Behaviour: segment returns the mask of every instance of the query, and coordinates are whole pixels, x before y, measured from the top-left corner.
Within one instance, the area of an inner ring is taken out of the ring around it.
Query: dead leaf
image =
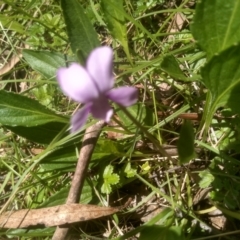
[[[25,209],[13,212],[14,211],[10,211],[3,213],[0,217],[0,228],[28,228],[34,226],[43,227],[62,226],[98,218],[116,213],[120,210],[120,208],[106,207],[102,207],[93,205],[75,204],[66,204],[62,205],[39,209]]]
[[[169,27],[168,31],[172,33],[178,32],[182,30],[184,24],[187,19],[184,14],[180,13],[176,13],[174,16],[174,17]]]
[[[187,20],[186,16],[184,14],[180,13],[176,13],[174,16],[174,17],[169,27],[168,32],[173,33],[175,33],[181,31],[184,25],[184,24]],[[169,35],[168,38],[170,40],[174,39],[175,38],[174,35]]]
[[[20,60],[22,58],[22,54],[18,54],[20,55],[16,55],[11,58],[1,69],[0,67],[0,76],[5,74],[9,72]]]

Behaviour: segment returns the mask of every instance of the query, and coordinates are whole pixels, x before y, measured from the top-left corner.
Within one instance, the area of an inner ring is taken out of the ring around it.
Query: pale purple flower
[[[72,130],[70,131],[74,132],[81,128],[85,123],[90,112],[95,118],[105,120],[103,121],[109,122],[112,115],[113,115],[113,111],[108,101],[110,100],[126,107],[136,103],[138,95],[138,90],[134,87],[125,86],[114,89],[112,89],[114,84],[114,78],[112,70],[113,60],[113,53],[111,48],[107,47],[98,47],[91,52],[86,62],[86,68],[76,63],[71,64],[69,68],[60,68],[57,72],[57,79],[62,90],[65,94],[77,102],[86,104],[82,108],[75,113],[71,120]]]

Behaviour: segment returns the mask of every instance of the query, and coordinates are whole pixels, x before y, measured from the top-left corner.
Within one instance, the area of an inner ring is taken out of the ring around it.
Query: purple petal
[[[107,98],[104,96],[103,96],[97,100],[93,102],[93,104],[91,108],[91,112],[93,116],[94,117],[106,121],[104,122],[109,122],[112,115],[113,115],[113,111],[109,103]]]
[[[75,63],[70,66],[71,67],[66,68],[62,68],[58,69],[57,74],[57,79],[61,88],[64,93],[65,94],[74,100],[81,103],[86,103],[90,101],[95,98],[97,98],[99,94],[95,85],[88,73],[82,66],[76,63]]]
[[[137,102],[138,98],[138,91],[135,87],[131,87],[123,86],[125,87],[121,87],[114,89],[111,90],[106,94],[108,98],[117,103],[121,105],[126,107],[132,105]]]
[[[77,131],[78,130],[84,125],[87,120],[87,118],[91,108],[91,104],[87,104],[79,110],[72,116],[71,120],[71,124],[72,128],[71,131],[72,133]]]
[[[86,67],[87,70],[95,82],[100,92],[103,93],[109,90],[113,87],[114,83],[114,79],[112,66],[113,60],[113,53],[111,48],[107,47],[98,47],[91,52],[87,60]]]

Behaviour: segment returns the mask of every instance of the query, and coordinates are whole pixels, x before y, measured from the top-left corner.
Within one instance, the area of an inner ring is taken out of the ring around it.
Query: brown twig
[[[86,129],[86,131],[83,140],[81,149],[77,164],[75,173],[72,182],[71,186],[66,203],[66,204],[77,203],[79,202],[84,181],[86,172],[95,146],[99,137],[101,130],[105,124],[103,121],[100,121]],[[55,240],[66,240],[69,228],[63,228],[57,227],[52,239]]]

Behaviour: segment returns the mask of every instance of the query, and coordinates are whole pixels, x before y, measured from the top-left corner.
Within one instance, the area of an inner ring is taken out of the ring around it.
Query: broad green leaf
[[[0,123],[4,125],[13,126],[23,126],[30,127],[48,123],[51,122],[58,122],[67,123],[68,119],[65,117],[56,114],[52,111],[40,104],[35,100],[21,95],[10,92],[7,92],[1,89],[0,94]]]
[[[200,45],[207,53],[209,60],[213,55],[222,51],[234,44],[240,42],[240,29],[239,25],[240,23],[239,19],[240,13],[240,1],[236,0],[230,0],[226,1],[220,0],[202,0],[197,4],[196,11],[193,21],[192,27],[192,31],[193,35]]]
[[[44,158],[41,162],[41,166],[44,170],[51,171],[56,170],[60,170],[64,172],[74,171],[77,160],[76,150],[74,145],[70,146],[69,146],[58,149]]]
[[[123,47],[124,51],[127,56],[129,61],[131,62],[131,59],[128,46],[127,33],[126,23],[125,20],[124,15],[120,14],[118,10],[124,11],[123,4],[123,0],[117,0],[119,1],[113,0],[101,0],[101,5],[107,26],[113,38],[117,39]]]
[[[208,89],[211,93],[211,109],[213,113],[217,107],[227,105],[238,114],[240,111],[239,105],[240,99],[240,70],[239,66],[240,58],[240,45],[236,45],[238,46],[233,46],[222,52],[218,55],[213,57],[205,66],[202,71],[202,80]]]
[[[194,148],[194,130],[192,125],[190,121],[185,121],[182,126],[180,132],[180,136],[177,145],[179,157],[179,160],[181,164],[187,163],[191,160],[196,156]]]
[[[74,0],[61,0],[61,5],[66,25],[68,35],[72,51],[75,53],[79,50],[85,58],[86,57],[87,57],[91,51],[95,48],[100,45],[97,34],[92,25],[90,21],[86,15],[83,8],[79,2],[80,1]]]
[[[174,56],[170,55],[165,57],[161,63],[161,69],[177,80],[180,80],[189,81],[189,79],[185,77],[185,76],[179,66],[179,65]]]
[[[181,240],[185,240],[181,227],[174,226],[170,227],[167,227],[158,225],[154,225],[152,226],[145,226],[143,230],[141,231],[140,235],[139,240],[150,240],[148,239],[155,240],[160,240],[158,239],[165,240],[177,240],[175,239]]]
[[[30,66],[36,71],[40,73],[45,77],[49,79],[50,78],[54,78],[56,74],[56,72],[58,68],[66,66],[66,61],[64,55],[59,53],[46,51],[38,51],[25,49],[24,51],[23,49],[23,56]]]
[[[78,142],[77,145],[73,145],[64,147],[55,151],[47,156],[41,161],[41,166],[46,170],[50,170],[48,171],[59,169],[57,170],[66,171],[74,171],[76,162],[77,162],[76,147],[78,147],[82,145]],[[113,159],[118,157],[121,156],[121,153],[124,154],[124,152],[123,148],[119,143],[105,139],[103,140],[99,139],[99,140],[96,145],[91,159],[90,166],[91,167],[95,166],[100,163],[101,164],[103,164],[103,162],[108,162]]]
[[[38,143],[45,144],[49,144],[54,138],[54,137],[58,135],[61,130],[65,127],[66,123],[56,122],[52,122],[41,125],[30,127],[19,126],[13,127],[4,125],[7,128],[18,135],[19,135],[31,141]]]

